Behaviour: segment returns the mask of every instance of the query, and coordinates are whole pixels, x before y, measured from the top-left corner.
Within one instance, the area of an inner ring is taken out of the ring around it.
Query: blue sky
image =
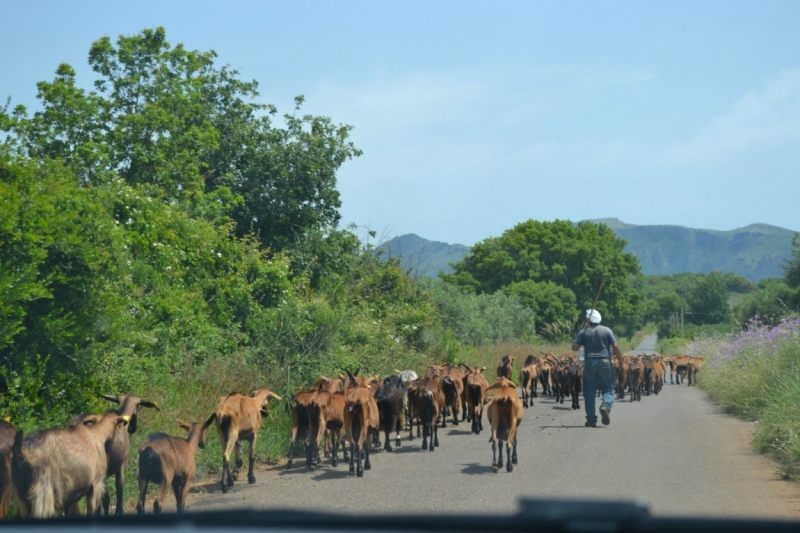
[[[676,224],[724,231],[759,221],[800,231],[800,2],[677,2],[470,2],[466,1],[328,2],[150,2],[3,2],[0,34],[0,96],[36,109],[35,82],[51,79],[59,62],[70,63],[87,89],[93,78],[86,61],[90,42],[104,35],[134,34],[147,27],[165,26],[169,40],[192,49],[217,51],[219,62],[239,69],[242,78],[258,80],[262,99],[289,113],[294,95],[306,95],[305,111],[355,126],[353,140],[365,155],[344,165],[339,174],[343,222],[371,228],[382,238],[408,233],[452,243],[472,244],[530,218],[542,220],[616,217],[633,224]]]

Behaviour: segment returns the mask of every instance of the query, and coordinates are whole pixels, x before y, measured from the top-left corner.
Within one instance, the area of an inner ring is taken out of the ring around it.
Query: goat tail
[[[54,488],[50,469],[45,468],[40,470],[29,491],[29,500],[31,503],[31,513],[33,518],[46,518],[56,516],[55,501],[55,486]]]

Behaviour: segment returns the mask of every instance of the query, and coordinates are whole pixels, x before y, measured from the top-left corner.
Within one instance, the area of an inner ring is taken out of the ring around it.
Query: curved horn
[[[277,400],[282,400],[282,398],[277,394],[269,390],[268,397],[271,397]]]
[[[156,410],[161,411],[160,407],[158,407],[157,403],[153,401],[144,400],[140,400],[138,404],[141,407],[155,408]]]
[[[107,395],[99,393],[95,393],[99,396],[105,399],[114,403],[119,404],[120,402],[120,398],[116,396]]]

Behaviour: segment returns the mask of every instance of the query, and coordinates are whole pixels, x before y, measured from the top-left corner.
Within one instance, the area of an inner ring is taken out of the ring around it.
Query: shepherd
[[[611,329],[600,325],[602,315],[595,309],[586,310],[587,326],[579,332],[572,345],[572,351],[578,351],[583,347],[585,364],[583,379],[583,388],[586,417],[585,427],[597,427],[597,417],[595,409],[595,397],[598,387],[601,391],[603,400],[600,406],[599,411],[604,425],[610,425],[610,412],[615,398],[614,389],[614,376],[610,355],[611,349],[621,365],[624,358]]]

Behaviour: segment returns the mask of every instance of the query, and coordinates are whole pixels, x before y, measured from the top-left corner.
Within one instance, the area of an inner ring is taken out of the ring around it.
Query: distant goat
[[[513,472],[513,464],[517,464],[517,429],[523,417],[523,408],[516,392],[516,384],[501,376],[489,389],[497,389],[488,408],[488,416],[492,430],[492,434],[490,438],[493,453],[492,466],[494,474],[503,466],[503,453],[502,442],[506,443],[507,456],[508,460],[506,466],[507,472]],[[496,457],[497,441],[501,441],[498,461]]]
[[[209,419],[215,422],[223,450],[223,463],[221,485],[223,492],[227,492],[238,476],[238,470],[243,464],[241,457],[240,441],[249,441],[249,454],[248,483],[253,484],[256,480],[254,473],[254,459],[258,433],[262,422],[261,417],[269,415],[269,403],[272,398],[280,400],[279,396],[268,389],[263,388],[256,391],[252,398],[238,393],[231,393],[226,397],[222,397],[216,409]],[[235,469],[231,473],[230,464],[230,457],[235,448],[236,462]]]
[[[125,483],[125,474],[131,454],[131,447],[129,435],[136,432],[138,425],[138,411],[140,407],[154,408],[160,410],[155,402],[144,400],[132,395],[112,396],[114,395],[97,394],[101,397],[120,406],[115,409],[110,409],[105,412],[131,417],[127,427],[118,427],[115,433],[114,438],[107,452],[107,467],[106,478],[115,477],[116,499],[116,505],[115,514],[119,515],[123,514],[123,495]],[[81,414],[73,418],[68,424],[67,428],[73,428],[80,424],[91,424],[94,419],[93,415]],[[102,498],[102,510],[108,517],[110,505],[110,496],[106,490]],[[101,512],[101,508],[97,508],[97,515]]]
[[[403,397],[403,408],[406,419],[409,425],[411,424],[409,413],[408,392],[413,383],[419,378],[415,371],[406,369],[408,370],[396,371],[399,379],[401,392]]]
[[[533,400],[528,397],[537,398],[537,382],[539,375],[539,359],[533,355],[528,355],[520,372],[520,380],[521,386],[523,407],[527,409],[530,401],[530,406],[533,406]]]
[[[198,449],[204,448],[208,426],[214,421],[210,418],[204,423],[188,423],[176,420],[178,426],[188,431],[187,438],[178,438],[162,433],[151,433],[139,448],[138,480],[139,496],[136,508],[138,514],[144,514],[148,482],[159,483],[159,493],[154,503],[154,513],[161,513],[168,486],[172,486],[178,513],[184,512],[188,493],[196,473],[196,454]]]
[[[117,426],[128,423],[130,417],[107,413],[102,415],[91,415],[96,417],[92,425],[80,424],[72,429],[61,428],[37,430],[25,435],[20,448],[21,453],[14,456],[12,478],[14,489],[14,500],[21,517],[43,518],[56,516],[60,511],[78,515],[78,502],[85,496],[87,501],[87,514],[92,515],[98,507],[105,489],[107,462],[106,450],[113,440]]]

